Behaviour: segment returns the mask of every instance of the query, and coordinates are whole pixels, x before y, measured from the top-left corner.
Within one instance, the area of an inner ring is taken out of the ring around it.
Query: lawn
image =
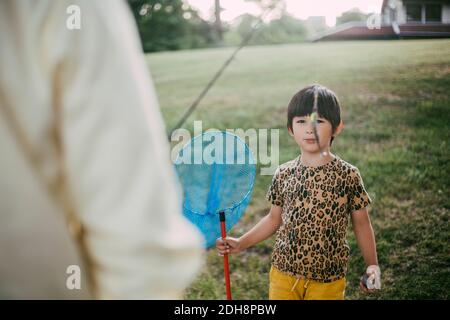
[[[383,291],[368,297],[358,291],[358,279],[366,269],[350,228],[348,234],[351,250],[346,299],[448,299],[450,291],[449,167],[450,111],[450,40],[412,40],[407,41],[337,42],[244,48],[184,125],[192,131],[193,120],[203,120],[203,128],[276,128],[280,129],[280,164],[292,159],[299,154],[299,149],[286,130],[286,107],[292,95],[303,86],[313,83],[323,84],[337,93],[341,102],[345,129],[333,144],[333,152],[359,168],[373,203],[369,209],[377,240],[379,261],[382,271]],[[232,51],[227,48],[157,53],[146,56],[159,97],[163,115],[169,129],[174,125]],[[230,256],[231,281],[234,299],[268,299],[268,274],[274,236],[241,254]],[[223,261],[213,249],[207,251],[205,267],[185,293],[185,299],[224,299]],[[242,219],[232,230],[231,235],[240,236],[269,211],[269,205],[264,196],[272,177],[258,175],[251,203]]]

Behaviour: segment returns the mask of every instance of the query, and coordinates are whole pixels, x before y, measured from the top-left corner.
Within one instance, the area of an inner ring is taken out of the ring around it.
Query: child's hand
[[[366,293],[372,293],[376,291],[381,289],[381,272],[379,266],[375,265],[372,265],[367,268],[366,273],[362,278],[361,276],[360,284],[360,289]]]
[[[239,239],[230,237],[226,237],[224,241],[221,237],[216,240],[216,247],[219,253],[219,255],[223,256],[225,254],[233,253],[237,253],[241,251],[243,249],[240,247],[240,243]]]

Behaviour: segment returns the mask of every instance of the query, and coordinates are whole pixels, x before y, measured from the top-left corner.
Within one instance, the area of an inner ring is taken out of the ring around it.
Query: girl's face
[[[292,125],[292,131],[289,129],[290,134],[295,140],[303,152],[314,154],[315,153],[320,153],[321,150],[329,150],[330,142],[333,135],[332,126],[330,122],[324,118],[319,116],[317,119],[317,132],[319,139],[320,149],[319,149],[317,142],[314,135],[313,126],[310,115],[306,116],[297,116],[293,118]]]

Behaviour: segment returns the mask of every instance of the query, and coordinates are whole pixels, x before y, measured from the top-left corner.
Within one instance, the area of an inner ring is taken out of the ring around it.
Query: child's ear
[[[343,129],[344,128],[344,124],[342,120],[336,129],[333,135],[333,137],[334,137],[340,134],[340,133]]]
[[[290,128],[288,125],[288,131],[290,136],[293,137],[294,137],[293,131],[291,126]]]

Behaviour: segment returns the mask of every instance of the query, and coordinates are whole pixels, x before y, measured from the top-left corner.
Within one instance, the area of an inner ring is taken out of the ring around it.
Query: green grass
[[[343,42],[255,47],[244,48],[186,123],[186,128],[192,130],[193,120],[203,120],[203,128],[280,128],[280,164],[297,156],[300,150],[285,130],[286,107],[292,95],[299,89],[311,83],[321,83],[336,92],[342,104],[345,129],[333,144],[333,152],[359,168],[369,193],[374,201],[369,210],[376,235],[384,289],[376,295],[367,296],[359,292],[358,281],[365,268],[353,234],[349,228],[349,241],[352,251],[349,268],[347,294],[347,299],[448,299],[450,290],[449,170],[450,106],[450,40],[416,40],[406,41]],[[213,49],[152,54],[147,57],[158,93],[163,114],[168,128],[172,127],[233,49]],[[234,299],[267,299],[271,249],[274,241],[274,237],[242,253],[230,257],[230,266]],[[214,250],[208,250],[203,270],[185,293],[186,299],[225,299],[223,279],[223,261]],[[258,175],[252,201],[244,217],[230,233],[238,237],[268,212],[269,205],[263,198],[272,177]]]

